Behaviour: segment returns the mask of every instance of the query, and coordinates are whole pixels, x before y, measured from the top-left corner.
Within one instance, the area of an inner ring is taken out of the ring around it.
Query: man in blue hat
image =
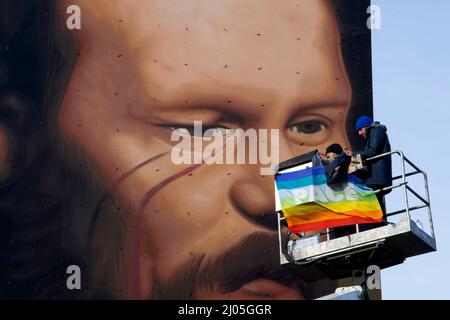
[[[362,116],[357,120],[355,128],[360,136],[367,140],[363,151],[346,151],[347,154],[351,156],[360,154],[364,160],[370,158],[392,151],[387,133],[387,128],[378,122],[374,122],[369,116]],[[367,162],[367,172],[362,174],[361,177],[369,187],[374,190],[378,190],[392,185],[392,166],[391,155]],[[383,196],[390,192],[383,191],[376,194],[383,211],[383,220],[386,221],[386,210]]]

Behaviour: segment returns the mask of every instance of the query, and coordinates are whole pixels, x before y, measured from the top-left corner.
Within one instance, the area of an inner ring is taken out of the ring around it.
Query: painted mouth
[[[256,298],[285,299],[309,299],[309,284],[293,273],[284,266],[280,265],[280,260],[278,248],[278,239],[275,234],[262,233],[255,233],[247,237],[239,244],[222,255],[211,264],[207,264],[203,274],[206,283],[210,284],[209,288],[216,288],[223,294],[238,295],[243,298],[249,297]]]

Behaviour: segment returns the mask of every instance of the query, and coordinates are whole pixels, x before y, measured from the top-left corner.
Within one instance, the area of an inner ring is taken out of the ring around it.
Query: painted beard
[[[254,299],[274,299],[278,297],[269,290],[255,290],[250,293],[244,286],[262,279],[281,285],[287,290],[291,289],[299,299],[308,299],[311,295],[307,284],[279,264],[278,241],[277,235],[263,232],[257,232],[247,236],[234,246],[215,257],[210,257],[206,254],[194,256],[177,270],[173,275],[170,280],[165,283],[154,281],[150,299],[193,299],[213,297],[226,298],[235,298],[237,291],[244,290]]]

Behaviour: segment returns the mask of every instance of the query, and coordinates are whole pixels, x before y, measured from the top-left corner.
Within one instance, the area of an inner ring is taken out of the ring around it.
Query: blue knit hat
[[[370,117],[366,116],[360,116],[356,122],[356,130],[358,131],[363,128],[368,127],[373,123],[373,121]]]

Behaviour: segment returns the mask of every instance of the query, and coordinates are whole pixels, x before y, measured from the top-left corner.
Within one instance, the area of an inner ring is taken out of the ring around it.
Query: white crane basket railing
[[[436,242],[431,209],[427,174],[412,162],[400,151],[392,151],[367,159],[367,163],[381,158],[395,156],[400,165],[400,174],[393,176],[393,185],[388,187],[373,191],[386,193],[393,191],[402,192],[401,209],[385,213],[388,220],[386,225],[363,231],[356,225],[355,230],[352,234],[337,238],[333,238],[328,228],[325,234],[309,237],[304,234],[293,234],[288,231],[286,221],[281,210],[277,211],[280,257],[280,264],[305,269],[311,269],[306,273],[311,274],[313,278],[329,277],[336,278],[348,276],[354,268],[364,265],[377,265],[381,268],[385,268],[402,263],[406,258],[430,252],[436,251]],[[420,209],[427,210],[427,216],[428,224],[426,228],[415,222],[412,216],[414,212]],[[421,193],[409,184],[409,180],[415,176],[422,176],[424,191]],[[411,205],[411,196],[420,203],[416,205]],[[398,222],[390,222],[391,218],[401,216]],[[311,271],[315,266],[318,271],[319,275]]]

